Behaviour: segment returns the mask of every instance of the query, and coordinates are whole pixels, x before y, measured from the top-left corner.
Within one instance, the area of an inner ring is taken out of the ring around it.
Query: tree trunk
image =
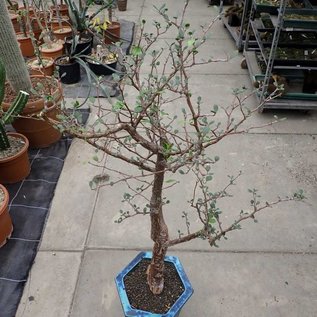
[[[152,259],[147,271],[147,282],[153,294],[159,294],[163,291],[164,285],[164,258],[166,254],[169,240],[168,229],[163,217],[162,204],[162,191],[164,179],[165,167],[165,159],[163,155],[159,153],[157,156],[156,167],[156,173],[154,177],[154,181],[150,205],[151,229],[151,237],[154,242]]]

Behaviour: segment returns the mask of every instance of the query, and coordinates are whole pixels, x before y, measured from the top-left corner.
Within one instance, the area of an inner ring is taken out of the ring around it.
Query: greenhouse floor
[[[234,197],[223,205],[224,213],[239,215],[240,210],[248,206],[250,198],[247,188],[258,188],[264,199],[273,200],[277,195],[284,196],[301,188],[309,199],[304,203],[286,203],[267,210],[258,216],[258,223],[249,221],[242,224],[242,229],[228,234],[228,241],[220,242],[218,248],[210,248],[206,241],[198,240],[170,249],[168,254],[179,257],[192,284],[195,292],[181,313],[182,317],[202,316],[223,317],[239,316],[248,317],[275,317],[279,316],[296,317],[308,317],[317,316],[317,121],[317,112],[279,111],[255,113],[249,124],[262,127],[247,134],[230,137],[214,147],[212,153],[221,157],[215,175],[215,186],[221,184],[219,177],[225,178],[242,170],[243,175],[233,190]],[[74,140],[72,144],[56,189],[40,247],[26,285],[17,314],[18,317],[122,317],[123,314],[114,281],[115,275],[141,251],[151,250],[148,217],[132,218],[120,224],[113,223],[120,209],[123,186],[101,187],[97,190],[90,190],[89,183],[93,176],[100,173],[100,169],[90,163],[94,150],[79,140]],[[209,64],[190,71],[193,89],[200,92],[205,106],[227,105],[232,102],[232,89],[243,86],[252,89],[247,71],[240,68],[242,55],[237,53],[229,34],[219,20],[214,26],[205,46],[201,51],[205,58],[211,57],[223,59],[231,55],[229,61]],[[186,230],[180,212],[173,214],[172,210],[181,208],[185,195],[190,197],[189,185],[186,181],[173,190],[172,203],[166,214],[171,236],[177,236],[177,229]],[[151,5],[161,5],[162,0],[129,0],[127,12],[117,12],[118,17],[137,22],[141,16],[150,22],[156,17]],[[208,6],[208,0],[191,0],[188,11],[188,18],[193,26],[198,27],[217,15],[217,8]],[[184,1],[171,1],[168,6],[171,13],[176,14]],[[267,125],[274,119],[274,114],[288,119],[277,124]],[[256,107],[256,99],[252,96],[247,102],[252,110]],[[166,34],[166,41],[174,35]],[[121,168],[120,163],[116,162],[117,168]]]

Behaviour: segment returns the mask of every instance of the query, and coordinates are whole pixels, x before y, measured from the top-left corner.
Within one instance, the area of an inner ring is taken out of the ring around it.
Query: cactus
[[[24,91],[20,91],[16,99],[9,108],[7,112],[3,113],[0,119],[0,151],[8,149],[10,146],[9,140],[7,134],[5,130],[5,125],[12,123],[16,116],[21,113],[25,106],[28,100],[29,94]],[[5,78],[5,69],[3,64],[0,59],[0,110],[1,108],[1,104],[3,100],[4,96]]]
[[[11,85],[13,89],[17,92],[23,90],[29,92],[31,89],[31,83],[28,71],[19,47],[14,30],[7,7],[5,1],[1,0],[0,3],[0,57],[3,61],[6,67],[7,78]]]

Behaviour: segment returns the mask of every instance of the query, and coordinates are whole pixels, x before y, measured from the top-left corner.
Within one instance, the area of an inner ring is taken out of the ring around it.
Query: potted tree
[[[109,75],[113,74],[116,70],[116,67],[118,59],[118,54],[114,52],[111,52],[109,48],[108,47],[104,47],[101,45],[97,45],[96,49],[92,52],[88,58],[86,58],[86,61],[90,68],[97,76],[104,75]]]
[[[4,97],[5,87],[5,70],[2,62],[0,59],[0,183],[14,183],[23,179],[30,173],[30,166],[27,152],[29,143],[27,139],[24,135],[16,133],[7,133],[5,129],[5,125],[13,122],[16,116],[22,112],[28,100],[29,94],[23,91],[20,91],[18,96],[16,99],[5,113],[2,112],[1,104]],[[0,233],[0,245],[3,241],[2,238]]]
[[[271,202],[261,202],[257,190],[250,189],[250,210],[242,210],[233,222],[223,225],[221,211],[218,206],[218,202],[221,198],[230,197],[230,189],[241,175],[231,176],[221,189],[210,188],[214,166],[220,158],[208,150],[229,136],[247,132],[244,123],[258,108],[248,109],[245,105],[244,89],[236,91],[236,102],[224,109],[224,121],[218,106],[212,106],[204,111],[202,107],[202,97],[192,94],[190,72],[193,67],[220,60],[199,60],[197,53],[206,40],[207,33],[218,17],[211,21],[199,37],[184,20],[185,12],[189,1],[185,1],[184,11],[178,19],[169,16],[166,6],[159,7],[158,12],[166,22],[166,26],[155,22],[156,30],[150,34],[144,31],[145,20],[142,21],[139,39],[122,63],[127,70],[122,76],[114,75],[121,96],[107,107],[104,102],[96,112],[96,121],[86,128],[73,120],[66,120],[61,123],[63,130],[85,141],[99,151],[128,165],[117,167],[108,164],[105,169],[110,173],[110,177],[98,177],[93,179],[90,186],[101,185],[113,186],[121,182],[126,183],[127,189],[123,196],[118,223],[141,216],[150,216],[151,226],[149,230],[153,245],[152,253],[142,252],[117,275],[116,282],[125,316],[177,316],[181,308],[192,293],[192,288],[177,258],[166,256],[168,248],[196,239],[203,239],[213,248],[219,240],[226,239],[229,232],[240,229],[243,221],[256,218],[258,212],[285,201],[304,199],[302,191],[291,196]],[[188,200],[188,210],[182,214],[186,224],[187,232],[179,232],[178,236],[170,237],[168,224],[165,220],[164,210],[168,208],[170,201],[169,188],[178,184],[184,176],[193,187],[193,194]],[[154,48],[158,40],[171,28],[175,28],[177,36],[171,41],[164,41],[165,47]],[[191,230],[189,210],[196,214],[195,229]],[[172,287],[175,283],[180,291],[177,293]]]
[[[108,20],[102,21],[98,17],[93,20],[93,24],[92,25],[94,29],[97,33],[102,34],[103,38],[105,44],[110,44],[115,43],[120,41],[120,33],[121,27],[119,22],[118,21],[114,21],[113,16],[113,12],[116,7],[116,2],[113,0],[103,0],[105,1],[103,2],[107,4],[108,16]]]

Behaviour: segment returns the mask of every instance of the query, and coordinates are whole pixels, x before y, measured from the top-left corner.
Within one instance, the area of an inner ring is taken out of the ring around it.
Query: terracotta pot
[[[53,31],[54,36],[56,39],[61,40],[65,42],[65,38],[71,36],[73,32],[72,31],[71,27],[65,27],[61,29],[62,28],[56,27],[58,28],[54,28]]]
[[[9,237],[10,237],[13,230],[13,227],[10,215],[8,210],[9,198],[9,194],[5,187],[4,186],[0,184],[0,189],[4,194],[4,200],[2,204],[0,206],[0,247],[2,247],[6,242]]]
[[[16,133],[7,133],[9,135],[21,138],[25,143],[23,147],[20,152],[11,157],[0,159],[0,183],[14,183],[22,180],[27,177],[30,172],[30,165],[27,151],[29,146],[29,142],[27,138],[23,135]]]
[[[30,74],[33,75],[41,75],[52,76],[54,71],[54,60],[50,58],[50,59],[43,58],[44,64],[44,66],[38,64],[38,59],[36,58],[34,58],[27,61],[27,65],[29,69]]]
[[[44,108],[44,99],[40,99],[27,103],[20,116],[24,116],[27,118],[17,118],[12,125],[16,131],[23,134],[28,138],[30,147],[35,148],[42,148],[47,147],[56,142],[61,138],[61,133],[50,124],[48,119],[39,119],[37,118],[40,113]],[[56,82],[58,85],[52,95],[54,102],[48,102],[46,105],[48,109],[46,117],[57,121],[57,116],[60,111],[59,105],[61,104],[62,96],[62,89],[60,84],[56,79]],[[10,106],[10,103],[3,102],[2,105],[4,111],[7,111]],[[44,78],[42,76],[31,76],[31,78],[38,77]]]
[[[29,12],[29,16],[32,17],[34,16],[34,9],[31,7],[29,7],[29,11],[27,12]],[[20,9],[18,10],[22,10],[20,11],[25,10],[26,10],[26,8],[22,6],[18,8]]]
[[[69,27],[71,26],[70,19],[68,16],[61,16],[61,19],[60,19],[57,17],[52,18],[50,24],[51,22],[51,27],[52,29],[59,28],[60,28],[60,24],[59,21],[61,22],[62,26]]]
[[[31,38],[29,37],[24,37],[23,33],[22,32],[18,32],[20,33],[17,33],[17,39],[20,45],[20,49],[23,56],[26,57],[33,57],[34,55],[34,49]]]
[[[126,11],[127,9],[127,0],[117,0],[117,4],[119,12],[120,11]]]
[[[55,59],[63,55],[63,45],[58,43],[53,43],[51,48],[49,48],[45,45],[40,46],[39,49],[41,53],[42,57]]]
[[[10,13],[11,22],[12,22],[15,32],[18,33],[20,32],[20,25],[18,21],[18,15],[16,14],[12,14]]]
[[[59,15],[62,16],[69,16],[68,7],[66,4],[61,4],[63,5],[51,6],[50,8],[53,14],[53,16],[58,16],[58,13],[57,13],[59,10]]]
[[[24,134],[29,140],[31,148],[44,148],[49,146],[57,142],[61,137],[61,133],[56,129],[50,123],[48,119],[52,119],[57,121],[57,115],[60,114],[60,107],[56,104],[47,108],[46,117],[42,119],[37,119],[38,112],[33,113],[31,117],[25,118],[17,118],[12,124],[15,130],[19,132]]]
[[[120,41],[120,23],[118,22],[112,22],[104,32],[104,42],[105,44],[109,44],[114,43]]]

